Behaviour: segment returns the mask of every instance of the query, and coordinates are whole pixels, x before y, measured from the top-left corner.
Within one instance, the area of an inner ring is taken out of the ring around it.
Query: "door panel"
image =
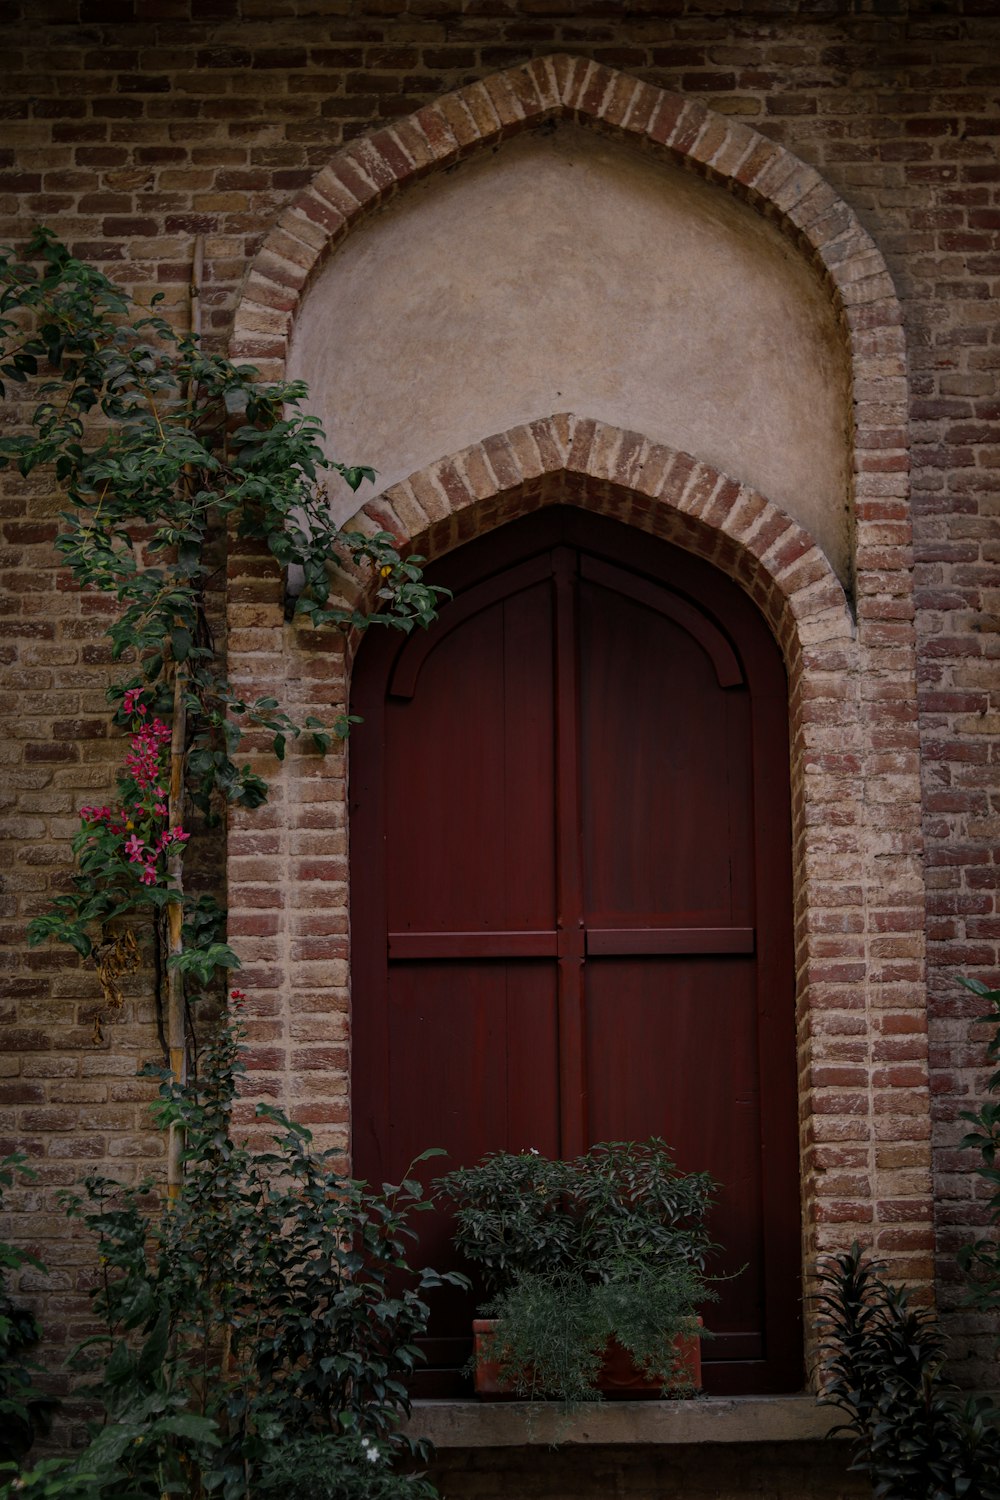
[[[555,888],[553,838],[539,839],[539,828],[552,829],[554,813],[553,737],[550,587],[545,582],[485,608],[447,635],[422,664],[412,698],[390,697],[386,707],[386,841],[392,856],[386,863],[389,931],[483,931],[554,927]]]
[[[721,1185],[711,1232],[724,1248],[713,1269],[729,1276],[705,1319],[719,1337],[705,1347],[706,1387],[719,1391],[796,1389],[802,1380],[798,1310],[798,1210],[785,679],[778,649],[749,599],[707,565],[617,525],[578,512],[549,510],[456,551],[437,570],[456,596],[432,630],[401,642],[387,633],[367,640],[359,655],[353,708],[365,718],[351,738],[354,1172],[377,1181],[399,1178],[416,1152],[444,1145],[454,1166],[500,1148],[570,1154],[599,1139],[667,1138],[685,1169],[708,1169]],[[438,1311],[429,1352],[440,1370],[425,1392],[456,1390],[448,1370],[464,1361],[471,1307],[453,1296]],[[440,1268],[453,1264],[445,1218],[427,1214],[421,1226],[421,1254]]]
[[[710,1225],[712,1238],[722,1249],[711,1261],[715,1273],[732,1279],[718,1283],[719,1300],[704,1309],[705,1324],[716,1335],[703,1351],[707,1361],[719,1361],[737,1348],[733,1335],[752,1336],[759,1353],[763,1313],[759,1087],[754,968],[752,957],[601,958],[588,965],[587,1024],[590,1129],[594,1139],[639,1139],[654,1133],[670,1143],[683,1170],[707,1170],[720,1186]]]
[[[551,1086],[557,1055],[554,973],[551,963],[458,962],[395,963],[389,972],[388,1031],[391,1041],[387,1058],[389,1117],[379,1123],[389,1180],[398,1181],[415,1154],[430,1144],[446,1149],[449,1162],[474,1161],[501,1142],[558,1155],[558,1101]],[[434,1356],[446,1367],[460,1367],[468,1357],[470,1319],[469,1296],[444,1289],[434,1294]],[[450,1223],[444,1215],[424,1213],[412,1220],[418,1237],[413,1259],[441,1270],[465,1270],[451,1244]],[[418,1172],[425,1179],[446,1168],[439,1157]]]
[[[583,805],[588,925],[609,926],[625,916],[633,926],[745,924],[751,920],[750,885],[753,847],[749,832],[751,805],[748,784],[749,748],[746,693],[719,687],[713,663],[697,639],[666,617],[613,591],[585,583],[581,588],[581,751],[583,784],[591,790]]]

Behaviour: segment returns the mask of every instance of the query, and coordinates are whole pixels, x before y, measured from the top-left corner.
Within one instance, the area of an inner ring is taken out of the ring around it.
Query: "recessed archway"
[[[854,426],[850,454],[854,504],[856,617],[814,538],[766,498],[693,457],[599,421],[546,416],[442,458],[364,506],[360,522],[393,531],[404,545],[431,557],[532,507],[559,501],[597,509],[694,551],[737,580],[759,606],[781,646],[790,677],[802,1171],[805,1258],[859,1236],[871,1243],[910,1281],[930,1283],[932,1238],[928,1166],[929,1110],[924,1049],[923,920],[902,351],[899,311],[881,256],[848,210],[812,170],[741,124],[712,115],[700,105],[575,59],[554,58],[484,81],[338,153],[268,238],[248,280],[233,350],[280,378],[294,317],[308,279],[356,222],[406,182],[556,114],[629,136],[742,195],[766,214],[821,268],[842,319],[854,386]],[[260,988],[257,1076],[309,1120],[345,1138],[349,985],[343,779],[340,768],[300,755],[286,763],[272,827],[257,836],[237,825],[233,832],[230,895],[233,928]],[[233,557],[230,616],[235,674],[261,693],[289,682],[305,713],[345,701],[350,659],[332,641],[281,630],[280,601],[254,558]],[[348,595],[364,581],[343,579]]]

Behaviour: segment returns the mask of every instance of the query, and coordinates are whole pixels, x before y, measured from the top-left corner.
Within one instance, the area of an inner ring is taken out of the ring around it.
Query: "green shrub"
[[[963,1138],[960,1144],[963,1148],[973,1148],[979,1152],[981,1160],[975,1172],[990,1186],[989,1212],[994,1227],[1000,1220],[1000,1166],[997,1159],[1000,1148],[1000,1102],[987,1098],[976,1112],[963,1112],[960,1118],[974,1127]],[[959,1264],[968,1276],[968,1301],[995,1319],[1000,1307],[1000,1244],[995,1233],[981,1238],[959,1251]],[[987,1048],[987,1057],[994,1065],[1000,1061],[1000,990],[991,989],[977,980],[961,979],[964,986],[992,1007],[976,1021],[993,1026],[994,1031]],[[987,1091],[994,1096],[1000,1094],[1000,1068],[988,1080]]]
[[[39,1431],[45,1430],[54,1402],[34,1384],[39,1367],[27,1353],[39,1342],[41,1330],[32,1312],[13,1298],[9,1288],[9,1274],[27,1265],[44,1272],[45,1266],[32,1254],[0,1240],[0,1464],[19,1458],[29,1450]],[[20,1153],[0,1158],[0,1212],[4,1206],[5,1191],[14,1185],[17,1175],[31,1180],[35,1175],[25,1164],[26,1158]]]
[[[851,1250],[831,1258],[821,1272],[819,1305],[823,1344],[821,1402],[834,1405],[848,1416],[844,1427],[857,1438],[851,1467],[870,1475],[875,1500],[1000,1500],[1000,1435],[995,1424],[998,1414],[986,1398],[961,1400],[943,1376],[944,1342],[933,1311],[912,1304],[907,1288],[894,1287],[881,1278],[885,1263],[866,1259],[856,1243]]]
[[[454,1170],[437,1182],[438,1194],[455,1208],[455,1244],[494,1293],[481,1311],[498,1321],[492,1343],[501,1381],[519,1395],[577,1401],[599,1397],[598,1380],[606,1348],[613,1339],[629,1352],[640,1371],[675,1395],[691,1393],[690,1377],[675,1344],[679,1335],[697,1331],[697,1308],[712,1297],[702,1272],[712,1246],[704,1223],[714,1186],[707,1173],[681,1174],[664,1142],[655,1138],[643,1143],[604,1142],[572,1160],[550,1160],[535,1152],[488,1154],[479,1165]]]
[[[100,1263],[93,1303],[103,1329],[78,1350],[74,1362],[93,1376],[89,1389],[106,1413],[77,1460],[55,1462],[0,1489],[3,1500],[17,1492],[106,1500],[217,1495],[223,1500],[287,1493],[380,1499],[434,1494],[422,1479],[393,1472],[393,1463],[426,1452],[397,1431],[410,1406],[406,1382],[420,1356],[415,1341],[428,1322],[425,1293],[442,1281],[433,1270],[408,1271],[409,1215],[423,1207],[415,1180],[376,1193],[338,1173],[336,1152],[314,1150],[309,1132],[269,1106],[257,1107],[274,1132],[271,1149],[255,1153],[234,1136],[231,1118],[243,1066],[240,1025],[228,1024],[207,1051],[199,1082],[182,1087],[161,1073],[158,1122],[185,1132],[185,1175],[173,1202],[159,1202],[148,1183],[129,1188],[96,1176],[66,1200],[67,1212],[95,1234]],[[291,1474],[321,1475],[322,1487],[290,1489]]]

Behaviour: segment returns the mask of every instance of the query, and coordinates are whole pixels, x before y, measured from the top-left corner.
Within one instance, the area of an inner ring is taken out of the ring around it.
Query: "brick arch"
[[[909,1282],[931,1283],[932,1211],[929,1182],[929,1107],[922,958],[923,884],[919,853],[919,779],[911,745],[914,695],[905,588],[883,565],[862,600],[857,625],[829,561],[800,524],[760,494],[690,455],[594,420],[559,414],[495,435],[434,463],[364,504],[352,524],[360,529],[390,531],[404,548],[432,557],[545,504],[571,503],[595,510],[693,551],[731,576],[754,599],[781,645],[789,676],[803,1247],[807,1272],[817,1253],[860,1240],[872,1244]],[[260,1087],[291,1103],[305,1123],[328,1127],[344,1143],[349,1116],[345,1090],[350,1013],[349,904],[344,862],[347,791],[343,765],[298,753],[283,768],[270,830],[235,819],[230,864],[231,927],[262,1009],[252,1029]],[[241,582],[236,564],[230,611],[235,674],[246,692],[299,692],[298,712],[329,715],[330,705],[346,704],[354,646],[304,630],[281,633],[279,597],[266,595],[257,556],[250,556]],[[341,574],[340,591],[346,603],[365,603],[371,580]]]
[[[899,761],[880,752],[900,704],[894,698],[883,722],[869,712],[866,674],[872,663],[837,576],[807,530],[766,497],[690,455],[589,418],[563,413],[497,434],[438,461],[364,504],[350,527],[391,532],[402,548],[432,558],[546,504],[570,503],[604,514],[694,552],[733,578],[761,609],[782,649],[789,678],[803,1246],[807,1270],[817,1254],[860,1238],[873,1244],[911,1279],[928,1280],[932,1206],[929,1193],[924,1002],[918,964],[907,973],[903,951],[920,922],[921,885],[908,857],[893,862],[880,809],[900,802]],[[370,606],[373,584],[361,577],[342,580],[345,600]],[[877,893],[865,877],[872,844],[882,858]],[[916,806],[916,778],[908,785],[905,829]],[[888,975],[872,959],[880,944],[890,962]],[[344,655],[345,694],[356,638]]]
[[[366,502],[346,528],[391,532],[400,547],[432,560],[459,544],[548,503],[578,503],[691,551],[733,577],[756,602],[780,644],[791,680],[802,670],[801,647],[814,633],[838,649],[853,648],[855,633],[846,594],[829,561],[802,525],[767,497],[692,455],[596,420],[562,412],[487,438],[425,468]],[[355,602],[374,608],[373,584],[357,578]],[[344,592],[355,593],[347,579]]]
[[[250,268],[235,318],[231,352],[235,358],[252,360],[268,380],[284,377],[291,333],[303,294],[332,251],[364,218],[413,181],[553,119],[571,119],[647,148],[722,186],[771,219],[819,271],[841,316],[850,355],[854,405],[853,486],[858,525],[865,524],[865,504],[885,496],[885,476],[906,471],[905,368],[901,310],[883,256],[850,208],[811,166],[748,126],[683,95],[661,89],[584,58],[556,54],[484,78],[342,148],[290,204],[265,239]]]

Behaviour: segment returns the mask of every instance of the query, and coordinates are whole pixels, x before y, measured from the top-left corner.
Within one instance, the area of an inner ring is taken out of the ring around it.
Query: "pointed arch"
[[[923,937],[925,901],[921,849],[903,335],[899,305],[881,255],[851,211],[813,169],[748,127],[683,98],[582,59],[549,57],[475,83],[340,151],[288,208],[254,260],[236,318],[233,353],[280,379],[302,294],[328,255],[365,216],[408,183],[555,117],[627,138],[724,187],[768,216],[821,272],[842,323],[853,383],[854,600],[850,602],[813,536],[766,497],[694,457],[596,420],[558,414],[515,427],[432,463],[366,504],[357,522],[392,531],[405,547],[432,557],[542,504],[568,503],[599,511],[693,551],[738,581],[760,609],[780,644],[788,671],[792,746],[800,1128],[806,1259],[860,1237],[889,1259],[900,1278],[931,1285],[932,1253]],[[249,977],[259,974],[263,1007],[255,1061],[264,1086],[346,1142],[346,1049],[349,1032],[349,921],[344,859],[345,786],[342,769],[293,754],[283,768],[274,827],[254,836],[235,822],[230,863],[232,931],[245,935]],[[231,557],[230,622],[235,677],[262,695],[291,682],[305,714],[345,702],[353,647],[282,630],[279,589],[263,582],[259,557]],[[345,597],[363,590],[363,580],[343,578]]]
[[[447,95],[406,118],[344,146],[290,204],[265,239],[250,268],[234,321],[232,356],[252,360],[267,379],[284,377],[291,332],[304,292],[335,247],[369,215],[411,182],[553,119],[568,119],[635,143],[723,187],[769,218],[819,271],[841,316],[849,350],[854,404],[852,495],[859,527],[867,518],[866,507],[906,497],[906,423],[904,347],[901,311],[883,256],[852,210],[812,167],[742,122],[714,112],[696,100],[651,85],[587,59],[557,53],[493,75]]]

